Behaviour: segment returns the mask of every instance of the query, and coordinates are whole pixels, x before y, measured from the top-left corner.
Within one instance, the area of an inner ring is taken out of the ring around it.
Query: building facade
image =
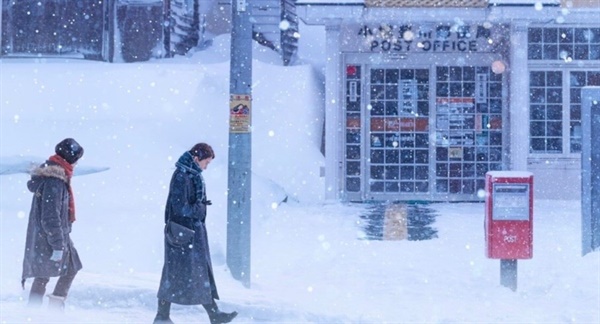
[[[296,4],[298,16],[307,24],[326,26],[326,159],[325,174],[327,198],[348,201],[393,200],[458,201],[482,201],[485,172],[499,170],[533,171],[536,199],[578,199],[581,191],[581,87],[600,85],[600,1],[515,1],[453,0],[425,1],[391,0],[336,2],[305,0]]]

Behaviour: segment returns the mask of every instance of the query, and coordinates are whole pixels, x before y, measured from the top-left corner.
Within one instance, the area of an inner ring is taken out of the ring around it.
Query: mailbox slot
[[[528,184],[507,184],[493,183],[493,205],[492,220],[505,220],[528,221],[530,208],[529,193],[530,189]]]

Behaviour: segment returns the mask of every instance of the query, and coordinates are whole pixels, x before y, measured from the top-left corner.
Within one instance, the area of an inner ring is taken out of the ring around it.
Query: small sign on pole
[[[230,97],[230,133],[250,133],[251,129],[251,95],[233,94]]]

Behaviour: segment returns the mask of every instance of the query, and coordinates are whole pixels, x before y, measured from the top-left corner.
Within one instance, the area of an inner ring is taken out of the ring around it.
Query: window
[[[529,28],[528,33],[528,60],[560,60],[566,62],[570,62],[574,60],[600,60],[600,28],[578,28],[562,27],[560,28]]]
[[[528,54],[529,64],[533,66],[529,71],[530,80],[529,91],[529,119],[530,153],[537,154],[560,154],[581,153],[582,146],[581,111],[581,89],[586,86],[600,86],[600,28],[586,28],[578,27],[558,26],[556,27],[537,27],[528,29]],[[554,62],[538,62],[542,60]]]
[[[563,95],[562,88],[562,71],[530,71],[530,89],[529,93],[530,109],[530,153],[562,153],[562,119],[563,111],[562,99]]]

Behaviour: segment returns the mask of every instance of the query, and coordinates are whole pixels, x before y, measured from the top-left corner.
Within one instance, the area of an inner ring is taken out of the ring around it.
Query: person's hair
[[[211,146],[205,143],[199,143],[195,145],[194,145],[190,151],[189,151],[191,155],[199,158],[199,160],[202,160],[210,157],[214,159],[215,155],[213,150]]]

